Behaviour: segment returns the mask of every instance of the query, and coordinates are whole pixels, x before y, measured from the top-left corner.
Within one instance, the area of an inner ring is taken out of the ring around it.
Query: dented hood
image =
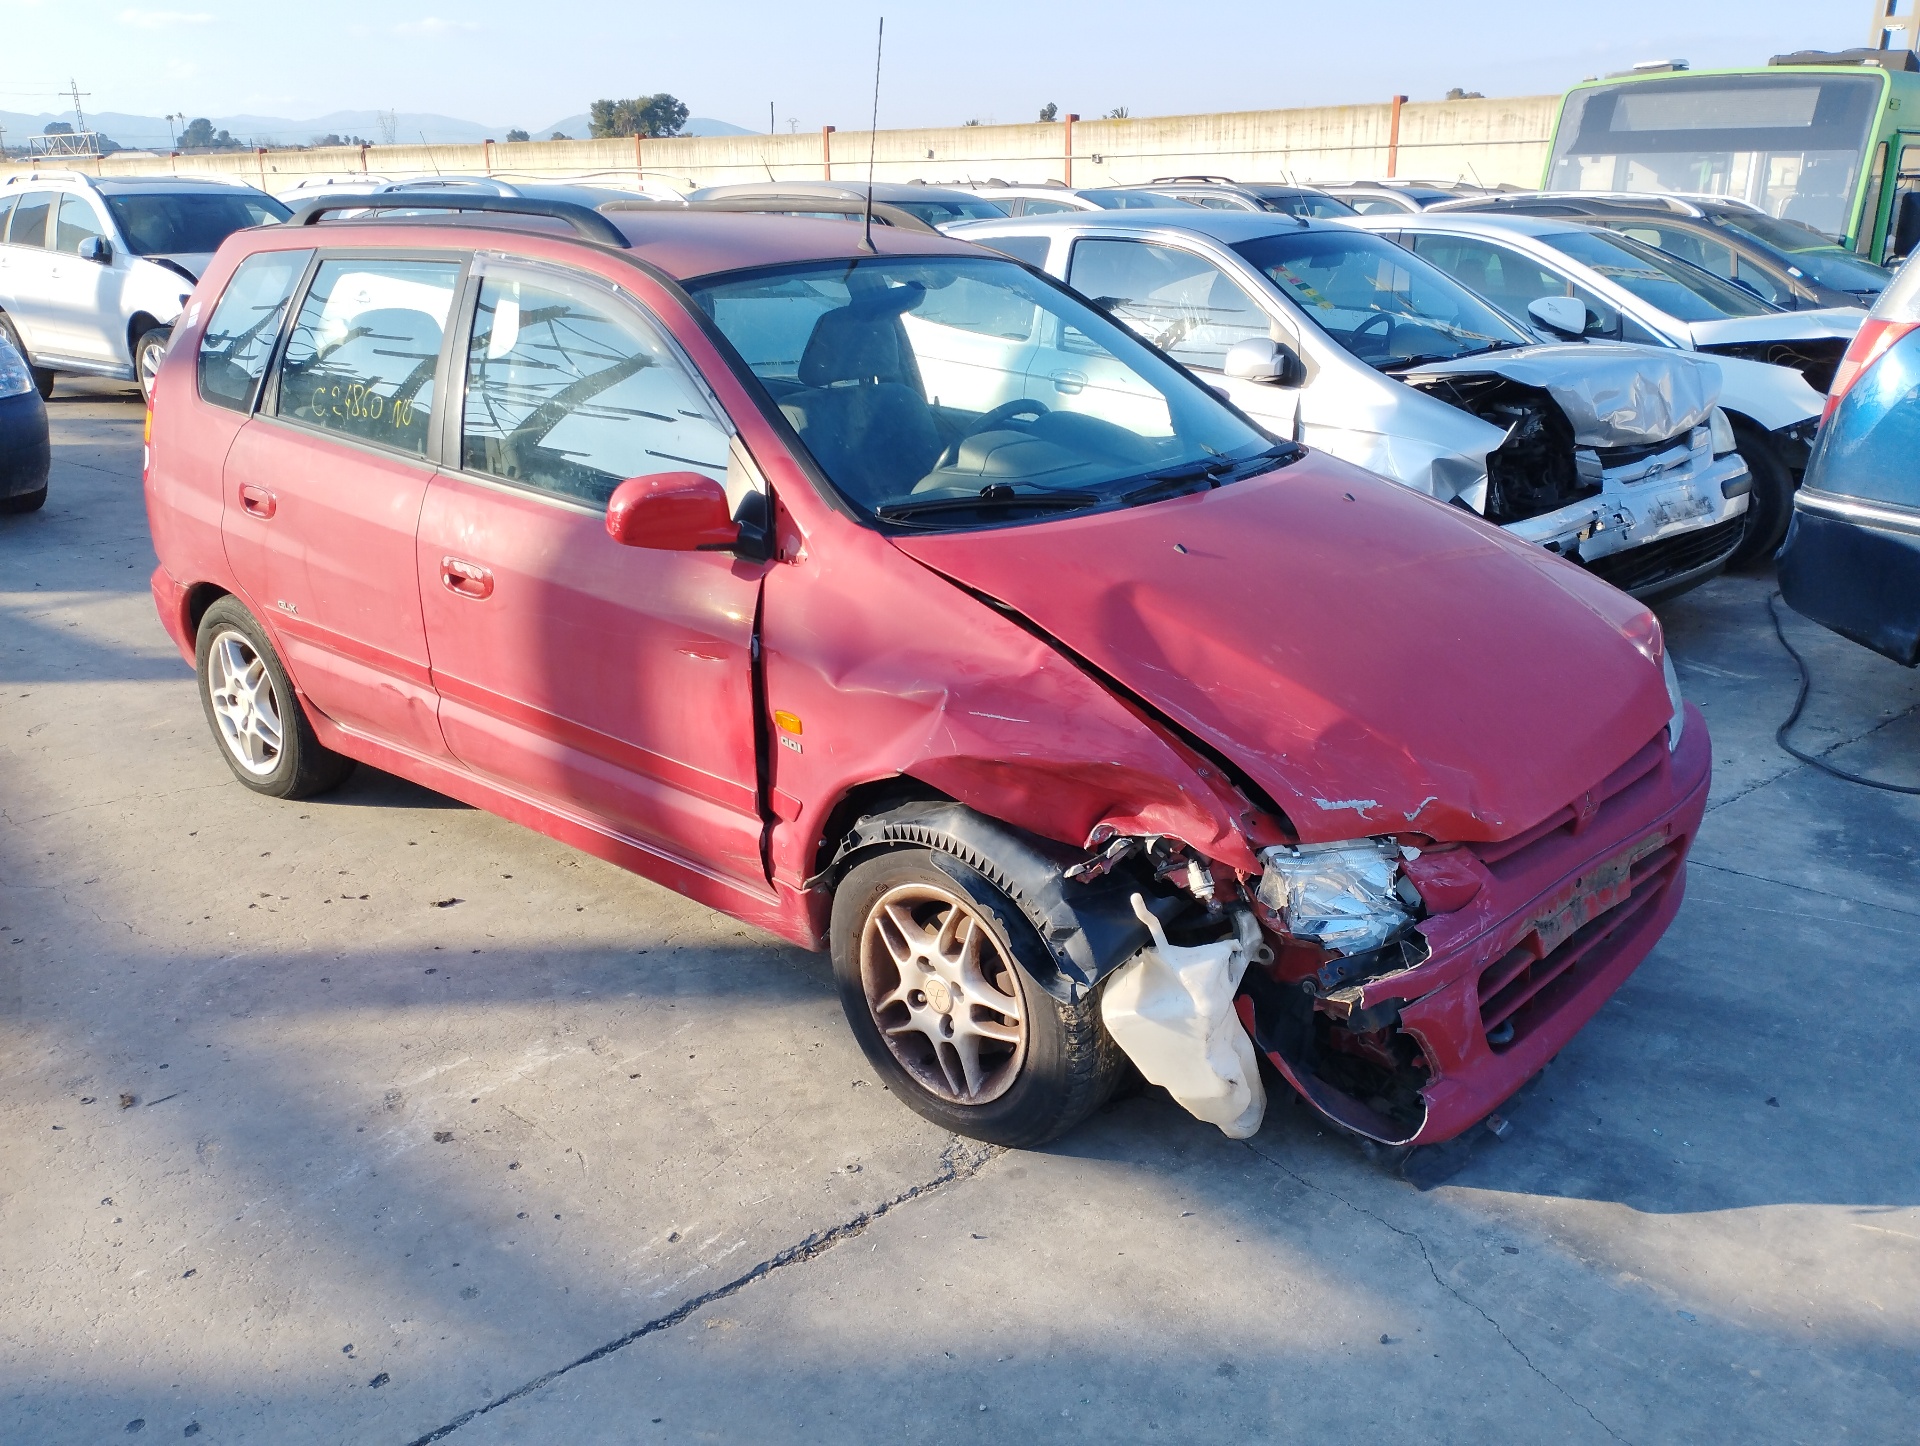
[[[1694,346],[1702,348],[1771,341],[1835,339],[1850,340],[1867,317],[1864,310],[1851,307],[1835,307],[1688,323],[1688,330]]]
[[[1415,386],[1422,378],[1492,374],[1547,391],[1567,416],[1579,446],[1618,447],[1665,441],[1706,419],[1718,397],[1722,380],[1713,364],[1673,349],[1605,342],[1557,344],[1477,355],[1421,366],[1402,378]]]
[[[1413,831],[1441,840],[1498,840],[1532,827],[1605,778],[1666,725],[1671,711],[1661,672],[1629,639],[1629,629],[1651,624],[1640,604],[1564,562],[1464,513],[1332,458],[1315,454],[1256,479],[1141,507],[1014,527],[894,538],[901,550],[952,580],[1013,610],[1230,759],[1275,800],[1306,842]]]

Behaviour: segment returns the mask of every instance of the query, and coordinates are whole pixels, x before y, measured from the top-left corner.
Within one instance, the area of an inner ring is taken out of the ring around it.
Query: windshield
[[[214,252],[231,233],[243,228],[285,220],[291,213],[287,207],[265,194],[235,188],[231,193],[178,193],[110,194],[105,198],[129,250],[138,255],[176,255]]]
[[[1836,241],[1846,232],[1884,81],[1880,75],[1787,73],[1648,77],[1575,90],[1566,97],[1548,170],[1548,190],[1667,192],[1731,196],[1756,206],[1771,216],[1801,221]]]
[[[1366,233],[1333,230],[1281,233],[1236,244],[1233,249],[1260,270],[1336,342],[1357,358],[1382,370],[1529,344],[1532,339],[1443,271],[1387,240]]]
[[[1066,512],[1134,503],[1234,480],[1294,456],[1293,444],[1274,444],[1181,370],[1093,308],[1008,261],[984,258],[878,258],[807,264],[689,284],[688,288],[780,408],[828,480],[861,513],[903,527],[949,529],[1032,521]]]
[[[1878,294],[1891,282],[1892,273],[1836,245],[1823,234],[1800,223],[1729,209],[1714,212],[1719,225],[1753,238],[1785,254],[1817,282],[1838,290]]]
[[[1254,189],[1250,192],[1261,202],[1265,209],[1305,218],[1323,218],[1344,217],[1358,214],[1355,208],[1339,197],[1324,193],[1283,188]]]
[[[1102,188],[1085,190],[1078,193],[1080,197],[1106,209],[1156,208],[1191,209],[1187,203],[1171,196],[1140,190]]]
[[[937,226],[954,221],[1004,218],[1008,213],[1001,204],[982,198],[956,198],[894,200],[886,202],[907,212],[927,224]]]
[[[1700,322],[1770,314],[1779,310],[1746,290],[1675,257],[1626,236],[1610,232],[1583,230],[1540,235],[1538,241],[1595,271],[1668,316],[1683,322]]]

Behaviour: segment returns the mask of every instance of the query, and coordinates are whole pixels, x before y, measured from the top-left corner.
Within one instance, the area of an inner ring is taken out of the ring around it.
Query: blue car
[[[0,514],[24,513],[38,509],[45,503],[50,459],[49,424],[46,410],[29,366],[5,329],[0,327]]]
[[[1778,555],[1778,582],[1785,600],[1801,614],[1908,667],[1920,662],[1920,266],[1910,260],[1879,300],[1851,344],[1835,377],[1786,539]]]

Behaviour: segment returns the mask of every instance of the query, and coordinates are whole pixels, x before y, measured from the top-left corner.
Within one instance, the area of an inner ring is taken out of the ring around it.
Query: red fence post
[[[822,151],[823,179],[831,181],[831,155],[830,136],[835,133],[836,127],[825,124],[822,128]]]
[[[1404,95],[1397,95],[1392,98],[1386,169],[1387,179],[1396,177],[1402,106],[1407,102],[1408,97]]]
[[[1073,184],[1073,126],[1080,118],[1077,114],[1069,113],[1064,118],[1064,183],[1070,188]]]

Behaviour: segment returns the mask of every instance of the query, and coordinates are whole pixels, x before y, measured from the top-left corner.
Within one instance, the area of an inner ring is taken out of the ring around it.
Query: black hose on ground
[[[1838,767],[1802,750],[1789,741],[1788,735],[1799,719],[1810,690],[1810,674],[1805,662],[1786,637],[1777,604],[1783,595],[1777,590],[1770,595],[1768,603],[1777,637],[1797,666],[1799,673],[1799,690],[1791,712],[1776,733],[1776,741],[1782,749],[1795,758],[1839,779],[1871,788],[1907,795],[1920,795],[1920,785],[1904,785],[1871,778]]]

